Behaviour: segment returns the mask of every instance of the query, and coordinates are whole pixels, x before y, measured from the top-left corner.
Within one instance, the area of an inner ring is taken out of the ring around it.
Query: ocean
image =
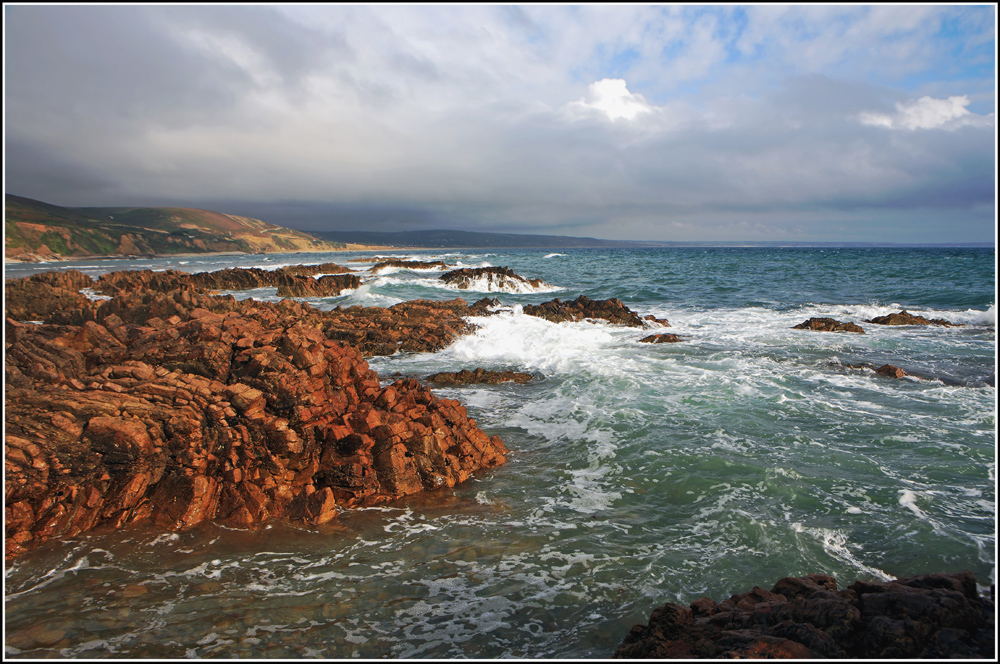
[[[379,254],[473,267],[502,266],[549,285],[516,293],[453,290],[439,282],[440,271],[391,269],[365,276],[362,288],[335,298],[304,299],[317,307],[387,306],[407,300],[497,297],[505,306],[498,315],[472,319],[480,328],[440,352],[371,358],[383,381],[480,367],[532,373],[532,383],[432,388],[438,396],[459,399],[488,435],[498,434],[510,451],[507,463],[456,487],[386,506],[345,511],[332,525],[316,532],[275,524],[253,533],[210,526],[184,532],[161,532],[144,525],[52,543],[4,566],[7,657],[122,658],[602,658],[610,656],[631,627],[663,602],[689,603],[705,595],[720,600],[794,574],[831,573],[842,588],[855,581],[970,569],[986,587],[996,581],[995,256],[994,249],[852,249],[674,248],[668,249],[394,251]],[[191,272],[333,261],[366,271],[361,252],[304,255],[217,256],[6,266],[7,278],[55,268],[78,268],[94,276],[113,270],[174,268]],[[581,296],[619,299],[640,315],[669,319],[669,330],[636,329],[592,322],[554,323],[524,315],[518,306]],[[900,310],[965,326],[878,326],[863,321]],[[816,332],[791,328],[814,316],[859,323],[866,334]],[[644,344],[637,340],[658,330],[679,334],[680,343]],[[877,375],[871,368],[890,363],[914,375],[898,379]],[[276,301],[274,288],[233,294]]]

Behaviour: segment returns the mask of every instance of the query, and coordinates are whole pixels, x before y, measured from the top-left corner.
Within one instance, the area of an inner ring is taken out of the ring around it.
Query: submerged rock
[[[637,659],[696,658],[833,658],[837,659],[974,658],[994,659],[994,600],[979,595],[974,574],[967,571],[951,574],[931,574],[886,582],[858,581],[841,591],[832,577],[824,574],[783,578],[769,591],[758,587],[718,603],[705,597],[686,606],[668,603],[653,610],[647,625],[635,625],[614,653],[615,658]]]
[[[499,384],[505,382],[513,382],[521,384],[529,383],[534,379],[530,374],[511,371],[489,371],[482,368],[478,368],[474,370],[462,370],[458,372],[441,372],[427,377],[426,381],[441,385],[490,384]]]
[[[818,331],[841,332],[848,332],[864,334],[864,329],[852,322],[841,322],[831,318],[811,318],[806,321],[793,327],[792,329],[805,329]]]
[[[934,325],[948,327],[964,327],[964,324],[957,324],[940,318],[934,319],[930,319],[901,310],[899,313],[892,313],[885,316],[875,317],[864,322],[882,325]]]

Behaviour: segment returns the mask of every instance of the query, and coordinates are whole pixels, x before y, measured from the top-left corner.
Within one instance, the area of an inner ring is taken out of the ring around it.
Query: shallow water
[[[8,657],[514,657],[597,658],[609,656],[630,628],[663,601],[691,602],[704,594],[719,599],[791,575],[825,571],[842,583],[969,568],[986,585],[995,579],[995,259],[992,250],[806,249],[671,249],[414,253],[411,257],[473,266],[500,265],[559,288],[548,293],[461,293],[441,286],[434,271],[388,270],[339,298],[305,299],[323,309],[356,304],[386,306],[403,300],[498,297],[507,307],[497,316],[473,319],[480,329],[440,352],[371,359],[383,380],[477,367],[525,370],[538,376],[532,384],[433,389],[440,396],[460,399],[485,431],[500,435],[511,452],[507,463],[460,486],[384,508],[348,511],[322,532],[275,526],[252,534],[211,526],[179,534],[136,528],[53,544],[5,568]],[[587,322],[554,324],[521,314],[517,305],[578,297],[618,297],[639,314],[667,318],[682,344],[638,344],[651,331]],[[196,270],[303,263],[301,256],[86,262],[89,273],[151,266]],[[902,309],[931,318],[943,317],[967,327],[882,327],[862,321]],[[867,334],[832,334],[790,329],[811,316],[858,322]],[[888,363],[922,377],[893,380],[848,365]],[[309,262],[336,261],[364,271],[347,253],[311,256]],[[236,295],[277,300],[271,288]]]

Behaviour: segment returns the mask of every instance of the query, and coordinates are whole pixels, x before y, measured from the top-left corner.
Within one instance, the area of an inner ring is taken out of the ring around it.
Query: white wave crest
[[[550,259],[549,258],[566,256],[566,254],[560,253],[551,253],[546,255],[542,258],[546,259]]]
[[[563,288],[542,282],[536,286],[525,280],[502,278],[497,279],[493,274],[481,277],[466,279],[460,285],[441,282],[442,286],[450,290],[461,291],[470,291],[488,293],[498,292],[512,294],[527,294],[556,292],[564,290]]]

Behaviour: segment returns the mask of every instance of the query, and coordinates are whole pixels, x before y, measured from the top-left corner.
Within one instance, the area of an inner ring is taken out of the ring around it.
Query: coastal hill
[[[157,207],[67,208],[9,194],[5,194],[5,258],[30,261],[89,256],[137,256],[234,251],[252,253],[303,251],[325,251],[345,247],[339,243],[318,239],[310,234],[255,219],[198,209]]]
[[[661,246],[665,243],[608,240],[584,237],[518,234],[437,229],[394,232],[364,231],[312,231],[315,236],[331,241],[383,246],[437,248],[596,248]]]

